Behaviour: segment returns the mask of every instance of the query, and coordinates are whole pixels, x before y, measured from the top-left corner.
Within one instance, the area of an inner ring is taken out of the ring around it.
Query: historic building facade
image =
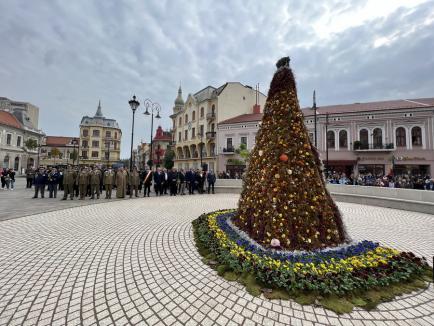
[[[54,166],[61,165],[74,164],[74,165],[78,163],[78,138],[73,137],[57,136],[46,136],[41,146],[40,153],[40,164],[46,166]]]
[[[38,166],[38,150],[44,136],[43,132],[33,127],[25,112],[22,111],[17,113],[13,111],[0,110],[0,167],[5,168],[14,168],[17,174],[23,174],[27,168]],[[29,139],[33,140],[36,147],[29,148],[26,144]]]
[[[400,100],[317,107],[317,147],[324,165],[328,165],[329,170],[356,174],[361,173],[387,174],[392,171],[396,174],[426,174],[430,175],[434,173],[434,98],[425,98],[421,99]],[[228,159],[237,158],[234,151],[226,151],[231,143],[235,149],[242,142],[247,142],[248,149],[254,147],[254,138],[259,126],[262,116],[248,115],[241,115],[233,119],[230,119],[219,124],[218,129],[219,171],[227,171]],[[306,126],[313,145],[315,141],[315,122],[313,109],[306,107],[303,111]]]
[[[31,103],[19,101],[14,101],[9,99],[5,97],[0,97],[0,110],[6,111],[11,113],[15,115],[26,127],[31,127],[32,129],[39,130],[39,108]]]
[[[116,120],[103,117],[101,106],[99,102],[96,113],[93,117],[85,116],[82,119],[80,125],[80,136],[79,159],[80,165],[90,165],[97,164],[108,165],[116,163],[120,160],[120,149],[122,132]]]
[[[217,126],[219,122],[226,120],[241,114],[252,113],[253,110],[259,111],[265,104],[266,96],[258,91],[249,86],[243,85],[238,82],[229,82],[217,88],[210,86],[206,87],[194,94],[189,94],[184,103],[180,86],[171,117],[173,121],[173,143],[176,156],[175,161],[175,167],[187,169],[192,168],[200,168],[201,161],[211,170],[218,170],[216,138],[217,140]]]

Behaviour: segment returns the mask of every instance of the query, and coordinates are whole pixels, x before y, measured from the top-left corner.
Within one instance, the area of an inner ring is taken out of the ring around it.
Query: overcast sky
[[[131,132],[131,111],[127,102],[135,93],[141,102],[148,97],[162,105],[162,125],[167,128],[171,127],[170,114],[181,81],[185,99],[188,93],[194,93],[208,85],[219,86],[228,81],[239,81],[244,84],[253,85],[260,83],[261,91],[267,92],[277,59],[288,54],[298,82],[299,99],[302,106],[311,106],[312,92],[316,88],[318,106],[389,99],[427,97],[434,97],[434,1],[404,0],[384,1],[370,0],[328,1],[324,0],[308,1],[182,1],[148,0],[126,1],[115,0],[93,1],[56,1],[0,0],[0,95],[16,100],[31,102],[40,107],[40,126],[47,135],[77,136],[82,115],[94,115],[100,98],[105,116],[116,119],[123,130],[122,157],[128,157]],[[136,113],[135,144],[150,137],[150,120]]]

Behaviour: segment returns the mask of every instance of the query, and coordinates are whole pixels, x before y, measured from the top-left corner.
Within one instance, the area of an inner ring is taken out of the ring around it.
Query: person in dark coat
[[[44,168],[40,167],[38,171],[35,175],[34,179],[35,193],[33,198],[38,198],[38,193],[40,193],[41,194],[41,198],[44,198],[45,188],[46,185],[48,181],[48,176]]]
[[[26,188],[31,188],[33,184],[34,174],[35,176],[35,171],[33,167],[31,168],[27,168],[26,171]]]
[[[172,168],[170,172],[168,174],[168,180],[170,191],[170,196],[176,196],[177,192],[179,176],[179,174],[176,169],[177,168]]]
[[[177,188],[178,194],[183,195],[185,195],[185,173],[183,169],[181,169],[178,173],[178,181]]]
[[[185,181],[186,179],[186,185],[188,188],[190,196],[192,194],[194,194],[194,174],[193,169],[190,169],[190,170],[186,172]]]
[[[144,174],[143,185],[143,191],[144,197],[150,197],[150,193],[152,184],[153,176],[153,172],[151,169],[147,169]]]
[[[197,189],[199,194],[202,194],[203,192],[203,187],[204,179],[202,175],[203,172],[200,172],[199,169],[197,169],[194,175],[194,183],[195,189]]]
[[[156,193],[157,197],[159,194],[160,196],[163,195],[164,190],[163,188],[163,184],[165,179],[165,175],[164,174],[161,170],[159,167],[154,175],[154,189]]]
[[[210,170],[207,175],[208,188],[207,189],[208,194],[210,194],[210,190],[212,189],[212,194],[216,193],[215,192],[214,187],[216,180],[216,176],[212,170]]]
[[[57,198],[57,191],[59,183],[60,176],[56,168],[52,168],[51,171],[48,172],[48,184],[49,198]]]

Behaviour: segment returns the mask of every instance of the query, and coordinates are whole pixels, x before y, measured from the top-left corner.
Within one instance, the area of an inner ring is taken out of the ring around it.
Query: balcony
[[[214,112],[210,112],[209,114],[208,112],[206,116],[207,120],[214,120],[215,118],[215,114]]]
[[[223,154],[228,154],[228,155],[230,154],[234,154],[235,150],[233,147],[226,147],[228,148],[223,148]]]
[[[214,131],[210,132],[206,132],[206,139],[209,140],[214,140],[216,136],[216,132],[212,132]]]
[[[368,152],[366,151],[373,152],[387,152],[394,151],[395,147],[393,143],[381,144],[366,144],[358,142],[355,142],[353,146],[354,150],[354,151],[361,152]]]

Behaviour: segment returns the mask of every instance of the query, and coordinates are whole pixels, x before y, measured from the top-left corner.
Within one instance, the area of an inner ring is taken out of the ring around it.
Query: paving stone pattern
[[[191,221],[202,213],[217,209],[235,207],[238,199],[236,194],[151,198],[118,201],[97,205],[74,207],[0,222],[0,325],[126,325],[130,324],[149,325],[378,325],[434,325],[434,287],[399,297],[393,302],[382,304],[374,311],[356,310],[350,314],[338,315],[325,309],[312,306],[302,306],[294,302],[252,297],[237,282],[229,282],[217,276],[216,272],[202,263],[193,243]],[[344,203],[339,203],[349,232],[354,239],[382,240],[383,244],[402,250],[411,250],[419,255],[433,257],[434,251],[433,237],[434,217],[430,215]]]

